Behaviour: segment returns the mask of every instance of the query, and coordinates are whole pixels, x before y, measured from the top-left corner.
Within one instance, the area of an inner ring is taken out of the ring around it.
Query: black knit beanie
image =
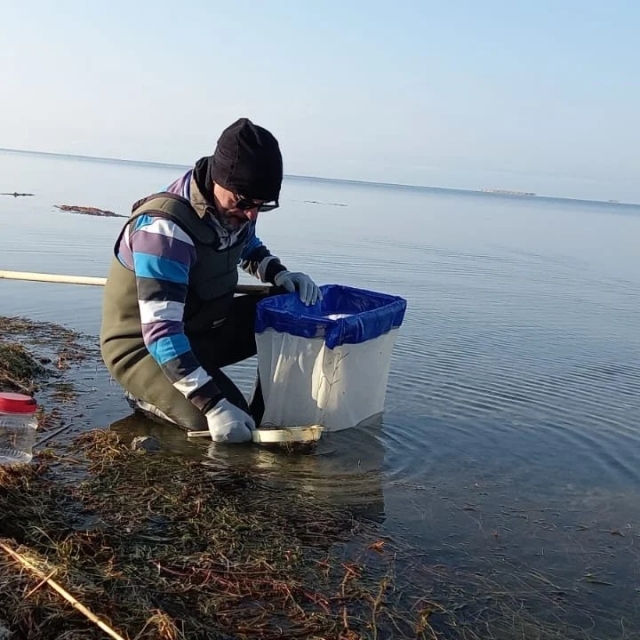
[[[209,179],[227,189],[246,198],[268,201],[278,200],[283,176],[283,164],[278,142],[269,131],[253,123],[247,118],[241,118],[224,130],[218,140],[216,149],[209,163]]]

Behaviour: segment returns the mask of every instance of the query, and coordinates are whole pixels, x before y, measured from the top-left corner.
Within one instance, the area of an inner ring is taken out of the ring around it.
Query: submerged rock
[[[132,440],[131,445],[131,450],[141,450],[147,452],[157,452],[161,450],[161,446],[160,441],[156,438],[152,436],[138,436]]]
[[[126,216],[107,210],[100,209],[95,207],[90,207],[70,205],[53,205],[60,210],[70,212],[101,217],[119,217],[124,218]]]

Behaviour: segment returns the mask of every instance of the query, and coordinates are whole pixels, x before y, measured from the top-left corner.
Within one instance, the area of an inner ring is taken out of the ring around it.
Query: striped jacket
[[[143,214],[126,227],[117,252],[118,261],[126,268],[135,272],[143,339],[148,350],[173,385],[199,408],[210,404],[209,400],[220,393],[209,375],[197,361],[184,330],[183,318],[190,271],[195,259],[195,247],[189,236],[170,219]],[[240,267],[263,282],[273,282],[276,274],[285,269],[278,258],[272,254],[256,235],[254,220],[250,225],[241,257]],[[189,200],[200,214],[207,203],[199,190],[190,170],[166,188],[167,192],[178,194]],[[235,231],[226,229],[218,220],[207,214],[204,218],[213,226],[222,248],[234,242]]]

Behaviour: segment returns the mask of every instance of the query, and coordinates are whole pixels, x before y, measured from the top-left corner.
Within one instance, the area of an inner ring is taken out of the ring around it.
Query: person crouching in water
[[[250,403],[221,368],[256,355],[254,324],[258,295],[234,296],[240,267],[263,282],[274,285],[273,293],[298,292],[304,304],[314,304],[322,298],[319,287],[304,273],[289,271],[255,234],[258,213],[278,208],[283,174],[283,163],[278,141],[269,131],[242,117],[222,132],[212,156],[204,157],[163,192],[152,194],[136,202],[117,239],[104,293],[100,341],[102,359],[113,378],[124,388],[127,399],[134,408],[188,430],[209,431],[214,442],[249,442],[265,408],[258,380]]]

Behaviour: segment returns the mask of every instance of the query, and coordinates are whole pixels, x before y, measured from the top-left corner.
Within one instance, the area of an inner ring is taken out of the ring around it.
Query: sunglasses
[[[242,210],[247,210],[256,209],[260,212],[273,210],[279,207],[279,203],[277,201],[273,202],[255,202],[254,200],[242,197],[243,196],[237,196],[237,200],[235,204],[234,203],[235,208]]]

